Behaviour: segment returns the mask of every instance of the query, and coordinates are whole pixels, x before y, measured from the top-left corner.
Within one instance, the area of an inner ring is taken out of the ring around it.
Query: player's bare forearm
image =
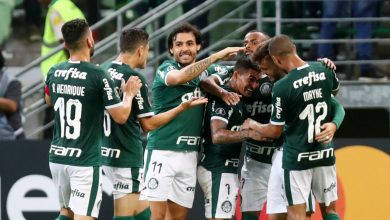
[[[269,123],[267,124],[262,124],[257,122],[252,119],[248,118],[245,122],[243,126],[245,127],[243,128],[247,128],[255,130],[255,131],[259,133],[257,134],[264,138],[274,139],[278,138],[282,134],[283,128],[285,126],[279,125],[274,125]]]
[[[214,62],[216,61],[216,58],[212,58],[212,54],[211,56],[202,60],[189,65],[180,70],[172,71],[169,74],[167,80],[167,84],[171,86],[173,86],[183,84],[188,82],[196,78]]]
[[[218,79],[214,76],[210,76],[206,78],[201,80],[200,84],[200,88],[206,92],[214,96],[218,97],[222,99],[222,95],[225,90],[225,92],[227,91],[220,87]]]
[[[207,103],[208,99],[203,97],[199,97],[201,98],[193,98],[186,102],[181,103],[181,104],[174,108],[170,110],[151,117],[141,118],[140,117],[139,121],[144,132],[148,132],[158,128],[166,124],[172,120],[176,117],[182,112],[194,106],[201,105],[203,105]]]

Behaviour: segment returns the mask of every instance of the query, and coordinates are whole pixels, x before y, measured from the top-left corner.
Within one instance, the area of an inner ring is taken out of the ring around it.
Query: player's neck
[[[232,89],[232,90],[238,94],[239,94],[239,93],[236,82],[237,81],[231,80],[228,82],[228,87]]]
[[[89,51],[70,51],[70,55],[69,60],[72,61],[77,61],[90,62],[90,56]]]
[[[291,58],[286,60],[287,63],[286,64],[288,72],[292,71],[293,70],[306,64],[306,62],[301,59],[297,54],[293,54],[295,55],[291,55]]]
[[[116,59],[116,61],[127,64],[128,65],[133,69],[136,68],[138,68],[138,62],[139,64],[137,57],[134,55],[127,53],[120,53]]]

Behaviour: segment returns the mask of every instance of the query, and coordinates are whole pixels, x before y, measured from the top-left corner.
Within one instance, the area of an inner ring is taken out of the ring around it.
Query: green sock
[[[244,213],[246,212],[242,213],[242,220],[258,220],[259,218],[257,216],[250,213]]]
[[[67,216],[62,215],[58,215],[60,216],[56,219],[59,220],[73,220],[73,219]]]
[[[333,213],[328,213],[327,215],[326,213],[324,220],[340,220],[339,216],[337,215],[339,214]]]
[[[133,215],[133,220],[150,220],[151,214],[150,208],[149,207],[145,209],[145,210],[134,216]]]
[[[133,216],[115,216],[114,215],[113,220],[134,220]]]

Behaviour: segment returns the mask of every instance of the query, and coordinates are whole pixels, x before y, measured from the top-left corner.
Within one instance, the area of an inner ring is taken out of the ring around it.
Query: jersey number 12
[[[313,143],[314,137],[317,134],[321,132],[320,125],[321,127],[321,121],[324,120],[327,114],[327,104],[324,102],[320,102],[315,105],[315,108],[313,104],[308,104],[305,108],[300,114],[299,117],[301,120],[305,120],[307,117],[308,123],[308,143]],[[322,114],[315,118],[315,113],[320,113],[320,112],[322,108]]]

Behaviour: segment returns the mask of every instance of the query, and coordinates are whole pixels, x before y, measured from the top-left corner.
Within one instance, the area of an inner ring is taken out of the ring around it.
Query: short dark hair
[[[78,48],[82,45],[81,44],[83,38],[86,34],[89,29],[89,26],[87,21],[83,19],[75,19],[65,23],[62,27],[61,30],[63,37],[68,49],[72,49],[73,50]]]
[[[234,70],[239,72],[240,74],[241,70],[248,70],[250,69],[255,70],[260,72],[260,68],[259,67],[256,63],[252,61],[250,57],[240,53],[240,54],[237,55],[237,60],[234,67]]]
[[[149,36],[147,32],[142,29],[136,28],[133,28],[125,30],[121,33],[120,40],[120,52],[124,53],[127,52],[134,52],[138,47],[142,45],[146,45],[148,42]]]
[[[169,34],[168,39],[168,50],[171,55],[173,54],[169,50],[173,48],[173,42],[176,38],[176,35],[179,33],[193,33],[194,37],[195,35],[195,40],[197,45],[202,45],[202,41],[201,34],[198,28],[188,23],[185,23],[178,26]]]
[[[269,51],[270,55],[275,56],[281,56],[293,53],[296,53],[296,47],[295,45],[290,38],[286,35],[279,34],[281,35],[277,35],[272,38],[269,44]]]
[[[268,39],[260,44],[257,48],[252,55],[252,58],[254,62],[260,63],[264,60],[272,60],[272,58],[270,54],[269,53],[269,47],[270,39]]]
[[[267,33],[256,29],[253,29],[249,31],[244,35],[251,33],[260,33],[268,37],[269,38],[270,37]]]

